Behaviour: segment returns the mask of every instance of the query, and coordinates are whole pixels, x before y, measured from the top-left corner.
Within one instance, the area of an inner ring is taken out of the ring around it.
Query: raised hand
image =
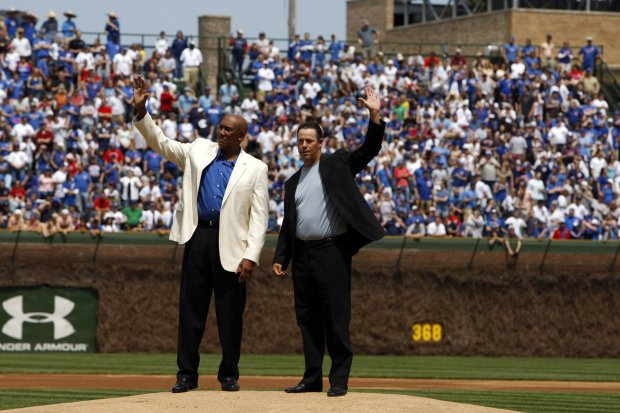
[[[376,94],[373,87],[368,83],[365,88],[366,99],[358,98],[361,103],[369,110],[370,114],[370,118],[372,122],[379,124],[380,122],[380,112],[381,103],[379,98]]]
[[[132,105],[136,108],[139,119],[145,116],[147,112],[146,107],[146,101],[150,95],[147,88],[146,82],[142,76],[138,75],[134,78],[133,85],[133,92]]]

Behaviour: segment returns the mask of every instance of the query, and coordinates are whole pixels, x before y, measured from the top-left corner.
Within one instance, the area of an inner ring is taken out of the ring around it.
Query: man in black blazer
[[[370,112],[370,122],[364,142],[358,149],[350,152],[341,149],[330,155],[322,155],[323,131],[317,122],[302,123],[297,129],[297,144],[304,166],[285,183],[284,218],[272,267],[274,275],[282,278],[291,258],[294,289],[296,318],[302,334],[305,358],[305,370],[303,378],[298,385],[285,389],[286,393],[322,392],[322,363],[326,344],[332,363],[329,374],[330,386],[327,396],[344,396],[347,392],[352,356],[349,328],[351,308],[351,258],[364,245],[382,238],[385,233],[361,194],[355,182],[355,176],[379,153],[386,125],[380,118],[380,100],[371,86],[366,86],[366,99],[359,98]]]

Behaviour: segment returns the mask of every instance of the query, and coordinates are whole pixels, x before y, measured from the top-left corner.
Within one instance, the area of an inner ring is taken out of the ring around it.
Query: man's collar
[[[237,155],[232,161],[228,161],[227,156],[221,149],[218,149],[218,153],[216,159],[220,160],[224,160],[223,161],[231,164],[234,166],[239,158],[240,152]]]

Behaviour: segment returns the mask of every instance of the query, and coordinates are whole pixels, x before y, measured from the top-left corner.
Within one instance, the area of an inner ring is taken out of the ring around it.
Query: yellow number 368
[[[414,323],[412,327],[412,340],[417,343],[440,343],[443,339],[443,329],[441,324],[435,323]]]

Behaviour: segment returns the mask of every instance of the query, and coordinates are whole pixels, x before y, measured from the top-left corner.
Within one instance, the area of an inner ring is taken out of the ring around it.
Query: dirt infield
[[[85,402],[69,403],[10,410],[6,412],[39,413],[75,413],[79,412],[100,413],[118,412],[147,413],[199,411],[204,412],[255,412],[270,413],[295,412],[299,413],[310,412],[335,413],[353,412],[360,413],[393,413],[411,412],[422,413],[481,413],[508,412],[510,411],[410,396],[362,393],[350,393],[345,397],[329,398],[322,394],[312,394],[290,395],[282,392],[246,391],[235,393],[196,391],[184,394],[158,393],[119,398],[104,399]]]
[[[489,391],[573,392],[620,393],[620,382],[576,382],[552,381],[464,380],[416,379],[373,378],[350,378],[349,383],[351,389],[431,390],[438,389]],[[0,389],[106,389],[129,390],[168,390],[176,379],[171,375],[105,375],[75,374],[0,374]],[[280,389],[293,385],[299,380],[295,377],[267,376],[243,376],[239,382],[243,389],[262,390]],[[219,389],[219,384],[215,377],[202,377],[200,381],[199,389]],[[323,387],[329,387],[326,380]]]

